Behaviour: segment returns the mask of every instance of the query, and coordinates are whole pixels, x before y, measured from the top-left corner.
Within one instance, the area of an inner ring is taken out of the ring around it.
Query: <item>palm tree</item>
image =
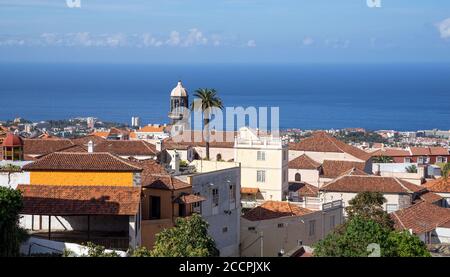
[[[205,135],[206,151],[206,158],[208,161],[210,157],[209,148],[210,145],[209,140],[210,137],[209,130],[210,114],[212,109],[217,108],[222,110],[223,108],[222,100],[217,96],[217,92],[215,89],[203,88],[195,90],[194,95],[197,99],[192,103],[191,109],[194,111],[201,111],[203,114],[203,126],[206,136]]]

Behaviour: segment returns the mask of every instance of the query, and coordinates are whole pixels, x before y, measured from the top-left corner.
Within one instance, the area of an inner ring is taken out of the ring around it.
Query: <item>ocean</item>
[[[160,65],[154,64],[0,64],[0,120],[11,119],[18,116],[35,121],[39,120],[94,116],[106,121],[124,122],[129,124],[132,116],[139,116],[143,124],[168,122],[169,98],[170,92],[180,78],[190,94],[190,100],[195,89],[202,87],[215,88],[226,106],[278,106],[280,110],[280,128],[318,129],[360,127],[372,130],[385,129],[408,130],[431,129],[450,129],[450,64],[253,64],[209,64],[181,65],[171,64]]]

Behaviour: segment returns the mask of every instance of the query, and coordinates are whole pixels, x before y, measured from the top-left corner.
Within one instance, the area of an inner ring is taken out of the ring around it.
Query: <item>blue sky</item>
[[[369,8],[365,0],[142,0],[81,0],[81,8],[68,8],[65,0],[0,0],[0,62],[78,62],[145,63],[210,63],[233,62],[254,63],[263,62],[283,63],[372,62],[450,62],[450,1],[438,0],[380,0],[382,8]]]

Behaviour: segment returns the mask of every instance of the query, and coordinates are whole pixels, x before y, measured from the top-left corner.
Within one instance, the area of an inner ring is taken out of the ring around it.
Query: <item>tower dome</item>
[[[8,134],[4,140],[2,146],[6,147],[10,147],[23,146],[23,142],[21,138],[18,136],[17,136],[12,133],[8,133]]]
[[[177,85],[171,92],[171,97],[187,97],[188,93],[187,91],[182,85],[182,84],[180,80]]]

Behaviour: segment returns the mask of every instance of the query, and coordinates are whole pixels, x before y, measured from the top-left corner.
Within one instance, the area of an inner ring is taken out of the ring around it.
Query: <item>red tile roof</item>
[[[18,189],[23,192],[23,205],[22,214],[46,215],[134,215],[138,213],[141,192],[139,187],[103,186],[58,186],[36,185],[18,185]]]
[[[427,202],[431,203],[435,203],[443,199],[443,197],[435,193],[427,191],[427,192],[424,193],[420,195],[420,199]]]
[[[102,137],[94,135],[91,134],[86,136],[73,139],[72,140],[73,143],[77,145],[86,146],[88,145],[89,141],[92,141],[94,144],[94,146],[106,141],[106,139]]]
[[[182,204],[189,204],[201,202],[206,200],[206,198],[198,195],[192,194],[183,193],[175,199],[174,200],[173,202],[175,203]]]
[[[157,133],[164,132],[164,128],[166,128],[163,126],[145,126],[141,128],[136,131],[137,132],[142,132]]]
[[[254,188],[250,187],[241,187],[240,192],[242,194],[251,194],[255,195],[259,192],[259,188],[255,187]]]
[[[312,170],[317,169],[320,167],[320,163],[319,163],[315,161],[311,158],[305,154],[304,154],[300,156],[290,161],[289,160],[289,165],[288,165],[290,169],[310,169]]]
[[[23,167],[23,170],[28,171],[95,171],[120,171],[131,172],[142,171],[142,168],[133,165],[125,160],[113,155],[109,153],[81,153],[59,152],[55,152],[45,156],[32,163],[28,164]]]
[[[24,145],[24,154],[29,155],[41,155],[50,153],[55,152],[64,148],[74,145],[72,141],[68,139],[56,139],[58,140],[50,139],[23,139]]]
[[[147,177],[146,176],[145,182],[142,183],[142,187],[147,188],[155,189],[172,190],[176,190],[188,188],[192,187],[191,185],[178,179],[173,177],[166,173],[164,174],[153,174]]]
[[[411,147],[410,150],[412,155],[415,156],[420,156],[437,155],[441,155],[446,156],[444,155],[449,155],[449,151],[446,148],[442,147]]]
[[[157,154],[156,147],[152,144],[145,141],[137,140],[106,140],[94,146],[94,152],[107,152],[122,156],[153,156]]]
[[[399,230],[407,230],[412,229],[413,233],[420,234],[431,231],[442,225],[447,223],[450,219],[450,209],[446,208],[438,207],[438,206],[425,201],[422,201],[407,208],[391,213],[390,215],[394,222],[394,227]]]
[[[23,141],[20,137],[15,135],[12,133],[8,133],[2,143],[1,146],[6,147],[23,146]]]
[[[374,157],[379,156],[398,157],[407,157],[411,156],[410,152],[407,150],[403,149],[385,148],[384,149],[380,149],[371,153],[372,156]]]
[[[347,153],[357,158],[365,161],[370,159],[371,155],[360,149],[353,146],[347,144],[324,132],[315,132],[312,136],[307,138],[303,140],[298,143],[289,143],[289,150],[301,151],[322,152]]]
[[[282,217],[297,216],[301,216],[314,212],[310,210],[288,202],[276,201],[266,201],[260,206],[256,207],[245,213],[242,217],[250,221],[256,221],[273,219]]]
[[[365,167],[365,163],[363,162],[344,161],[340,160],[324,160],[322,166],[322,171],[321,176],[325,178],[335,178],[350,170],[354,168],[361,170],[359,171],[364,171]]]
[[[441,177],[441,178],[434,180],[426,182],[424,185],[430,191],[440,193],[450,193],[450,177],[446,178],[448,179],[446,181],[445,178]]]
[[[307,183],[303,182],[290,182],[289,185],[289,191],[292,192],[297,192],[299,197],[317,197],[319,192],[318,188],[317,187]]]
[[[387,193],[411,193],[418,192],[426,190],[426,188],[422,187],[400,179],[392,177],[383,177],[371,175],[363,176],[352,176],[344,175],[326,184],[320,188],[320,191],[339,192],[349,192],[356,193],[368,191],[374,192]]]

